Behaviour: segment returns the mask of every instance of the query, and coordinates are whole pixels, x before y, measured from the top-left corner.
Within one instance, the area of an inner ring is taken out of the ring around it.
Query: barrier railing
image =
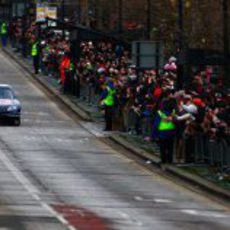
[[[195,134],[191,135],[184,136],[180,139],[176,137],[175,139],[175,143],[174,154],[176,159],[179,154],[179,158],[183,158],[183,163],[194,163],[201,164],[205,163],[211,165],[209,166],[214,166],[219,167],[222,172],[230,168],[230,139],[229,135],[224,138],[214,139],[210,138],[207,134],[200,132],[196,132]],[[128,113],[128,117],[125,119],[126,129],[131,134],[135,134],[142,135],[144,139],[146,137],[151,137],[152,130],[153,116],[141,116],[137,114],[131,107]]]

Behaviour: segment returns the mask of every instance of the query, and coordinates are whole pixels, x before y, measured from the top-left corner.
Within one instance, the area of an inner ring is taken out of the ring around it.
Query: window
[[[0,88],[0,99],[13,99],[14,97],[14,95],[11,89],[7,88]]]

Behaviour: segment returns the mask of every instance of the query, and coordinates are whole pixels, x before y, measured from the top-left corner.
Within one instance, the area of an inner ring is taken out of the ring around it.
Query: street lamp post
[[[65,17],[65,0],[62,0],[61,5],[61,16],[62,30],[62,36],[64,39],[65,35],[65,30],[64,25],[65,27],[64,23]]]
[[[228,57],[229,59],[229,17],[228,13],[229,8],[229,4],[228,0],[222,0],[223,19],[223,45],[224,63],[224,81],[228,86],[230,85],[229,81],[230,71]]]
[[[145,7],[147,7],[146,11],[147,9],[146,18],[146,39],[148,39],[149,41],[150,37],[151,23],[151,0],[147,0],[147,6]]]
[[[184,61],[182,57],[182,53],[184,52],[183,48],[184,50],[184,7],[183,0],[178,0],[178,45],[177,49],[178,55],[178,82],[177,87],[178,89],[182,89],[183,88],[184,80]]]
[[[27,0],[25,0],[24,3],[23,9],[24,13],[23,11],[22,22],[22,53],[23,57],[25,57],[26,59],[27,55],[27,44],[26,37],[27,21]]]
[[[121,34],[123,30],[123,0],[118,0],[118,30],[119,34]]]
[[[184,9],[184,5],[183,0],[178,0],[178,24],[179,40],[179,47],[178,47],[180,51],[183,49],[184,45],[184,15],[183,13]]]

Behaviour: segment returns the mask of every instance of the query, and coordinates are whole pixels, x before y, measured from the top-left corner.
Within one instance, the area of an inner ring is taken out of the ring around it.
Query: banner
[[[48,18],[57,19],[57,7],[51,7],[47,6],[44,4],[40,4],[39,2],[36,7],[36,21],[39,22],[44,22],[46,20],[47,16]]]
[[[46,18],[46,6],[43,4],[38,3],[36,7],[36,22],[44,22]]]
[[[57,19],[57,7],[46,7],[46,17],[53,19]]]

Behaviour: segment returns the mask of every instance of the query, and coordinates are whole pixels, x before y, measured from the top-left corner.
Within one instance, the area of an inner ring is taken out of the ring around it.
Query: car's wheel
[[[14,125],[16,126],[20,126],[21,124],[21,120],[19,116],[17,119],[16,117],[13,121]]]

